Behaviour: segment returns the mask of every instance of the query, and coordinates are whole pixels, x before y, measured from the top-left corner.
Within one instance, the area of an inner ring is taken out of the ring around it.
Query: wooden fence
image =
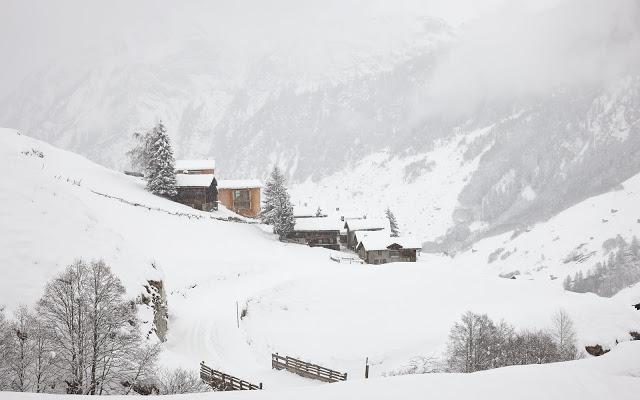
[[[213,369],[205,365],[202,361],[200,367],[200,378],[206,383],[210,385],[215,389],[222,391],[247,390],[262,390],[262,382],[258,385],[251,384],[251,383]]]
[[[330,255],[330,259],[335,262],[339,263],[358,264],[364,264],[364,260],[360,259],[361,258],[345,257],[333,255]]]
[[[347,373],[343,373],[297,359],[287,356],[279,356],[277,353],[272,355],[272,368],[279,370],[283,369],[301,376],[326,382],[332,382],[347,381]]]

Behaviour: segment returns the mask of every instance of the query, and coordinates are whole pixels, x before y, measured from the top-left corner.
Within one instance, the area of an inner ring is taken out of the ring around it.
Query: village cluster
[[[293,227],[282,240],[314,247],[320,247],[349,253],[355,252],[363,262],[370,264],[383,264],[393,262],[415,262],[422,245],[417,239],[395,236],[391,225],[396,223],[389,218],[367,218],[367,216],[348,216],[342,215],[333,217],[320,212],[310,213],[294,208],[293,213],[294,222]],[[215,176],[215,160],[175,160],[176,193],[174,200],[197,209],[206,211],[217,210],[219,204],[240,215],[250,218],[258,218],[262,209],[261,200],[262,183],[257,180],[217,180]],[[333,259],[339,262],[340,256]]]

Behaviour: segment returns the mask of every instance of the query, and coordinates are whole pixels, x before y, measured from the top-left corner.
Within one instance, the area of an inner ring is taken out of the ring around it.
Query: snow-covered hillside
[[[441,19],[416,15],[406,18],[361,16],[370,30],[359,31],[358,40],[343,32],[350,24],[306,24],[263,48],[261,34],[248,46],[235,46],[230,35],[195,35],[188,39],[170,40],[169,30],[158,36],[156,46],[140,46],[139,51],[110,43],[108,53],[82,62],[59,57],[25,79],[12,94],[0,100],[0,125],[11,126],[110,167],[125,168],[133,131],[149,128],[161,118],[167,126],[178,158],[216,157],[219,175],[228,178],[265,177],[276,162],[286,172],[292,185],[301,183],[299,202],[309,202],[303,197],[318,193],[327,209],[348,199],[357,200],[358,211],[377,215],[387,204],[395,209],[404,230],[430,241],[446,233],[441,248],[456,252],[485,236],[510,230],[516,225],[537,223],[591,196],[610,190],[640,171],[640,78],[635,57],[638,52],[637,2],[625,0],[614,6],[595,1],[565,0],[543,12],[523,11],[514,17],[485,22],[490,32],[474,31],[474,24],[454,29]],[[523,26],[537,27],[545,36],[535,35]],[[566,26],[580,20],[584,25],[568,30]],[[250,55],[238,50],[250,46]]]
[[[169,329],[163,363],[194,368],[203,360],[220,369],[273,389],[315,383],[270,369],[270,352],[289,354],[348,372],[351,380],[361,380],[364,358],[369,357],[375,377],[406,364],[413,356],[439,354],[444,350],[450,326],[467,310],[488,313],[493,319],[504,319],[521,328],[543,328],[549,326],[552,314],[561,307],[567,310],[575,322],[581,345],[598,343],[610,348],[629,338],[628,332],[640,328],[640,315],[621,297],[608,298],[565,292],[556,279],[501,279],[493,268],[486,268],[488,248],[456,258],[424,254],[417,263],[398,263],[378,266],[338,264],[329,259],[329,250],[279,242],[258,225],[221,221],[228,213],[208,214],[148,194],[139,180],[102,167],[83,158],[7,129],[0,130],[0,162],[5,176],[0,184],[0,260],[4,278],[0,283],[1,300],[12,310],[19,304],[33,304],[42,291],[44,283],[76,258],[103,258],[123,280],[131,297],[138,295],[148,279],[162,279],[166,287],[169,312]],[[236,300],[247,313],[236,328]],[[559,265],[549,254],[550,271]]]
[[[471,249],[456,258],[466,260],[483,260],[490,269],[502,274],[519,274],[523,277],[539,279],[562,278],[577,271],[589,269],[597,262],[605,259],[612,249],[605,243],[619,236],[629,243],[634,236],[640,236],[640,173],[613,191],[587,199],[560,213],[547,221],[527,227],[523,227],[479,241]]]

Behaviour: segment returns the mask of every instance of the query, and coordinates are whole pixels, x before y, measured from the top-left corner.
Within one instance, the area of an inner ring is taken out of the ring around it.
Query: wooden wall
[[[237,189],[218,188],[218,201],[226,207],[231,210],[239,214],[247,217],[251,217],[255,218],[259,216],[261,208],[260,188],[240,189],[238,190],[248,190],[250,193],[250,209],[234,209],[233,204],[233,191]]]

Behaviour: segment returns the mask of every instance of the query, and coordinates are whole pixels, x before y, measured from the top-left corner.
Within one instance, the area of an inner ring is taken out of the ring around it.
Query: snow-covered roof
[[[358,247],[363,246],[365,250],[369,251],[376,250],[386,250],[391,244],[390,237],[386,236],[378,235],[368,235],[361,238],[360,243],[359,241]]]
[[[390,229],[389,219],[383,218],[365,218],[363,219],[357,219],[347,220],[343,223],[345,227],[352,231],[365,230],[373,230]]]
[[[210,174],[176,174],[176,187],[209,187],[212,181],[214,175]]]
[[[341,221],[333,218],[325,217],[311,217],[307,218],[295,218],[295,226],[294,230],[299,231],[339,231],[341,226]]]
[[[175,160],[175,171],[194,170],[198,170],[215,169],[215,160],[211,159],[202,159],[198,160]]]
[[[395,237],[390,238],[392,242],[400,245],[405,249],[421,249],[422,247],[422,241],[416,238],[412,237]]]
[[[370,232],[366,235],[362,235],[361,239],[358,245],[358,247],[362,245],[366,251],[379,250],[385,250],[395,243],[405,249],[419,249],[422,247],[420,242],[416,239],[408,237],[390,237],[384,232]]]
[[[354,236],[357,244],[358,243],[364,238],[368,236],[379,236],[380,238],[384,238],[388,239],[390,236],[390,232],[387,230],[378,230],[374,231],[355,231]]]
[[[239,189],[258,188],[262,187],[262,182],[259,180],[252,179],[248,180],[218,180],[218,189]]]

